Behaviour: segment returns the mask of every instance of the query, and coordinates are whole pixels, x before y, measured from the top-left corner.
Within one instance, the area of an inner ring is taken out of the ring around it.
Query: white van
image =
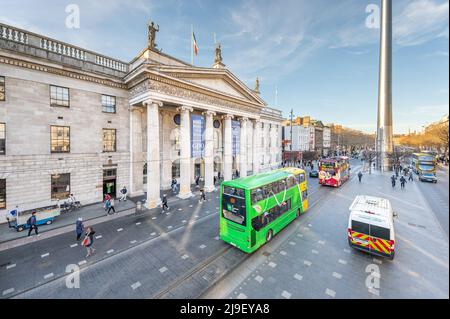
[[[361,250],[377,255],[394,259],[395,253],[395,243],[394,220],[395,215],[389,200],[382,198],[363,195],[358,195],[349,208],[350,214],[348,224],[348,243],[353,248]]]

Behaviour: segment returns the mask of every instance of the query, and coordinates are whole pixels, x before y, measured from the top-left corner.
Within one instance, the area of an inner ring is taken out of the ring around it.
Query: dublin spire
[[[379,85],[378,108],[377,131],[377,139],[376,143],[377,155],[377,168],[382,171],[387,171],[391,169],[391,165],[389,156],[393,151],[393,131],[392,108],[392,0],[381,0],[382,9],[381,7],[380,58]]]

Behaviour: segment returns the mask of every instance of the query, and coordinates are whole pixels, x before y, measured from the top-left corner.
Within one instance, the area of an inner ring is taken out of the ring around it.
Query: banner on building
[[[232,121],[232,152],[233,156],[235,156],[240,153],[240,122],[238,121]]]
[[[205,137],[205,121],[203,116],[193,114],[191,117],[191,158],[200,158],[204,157]]]

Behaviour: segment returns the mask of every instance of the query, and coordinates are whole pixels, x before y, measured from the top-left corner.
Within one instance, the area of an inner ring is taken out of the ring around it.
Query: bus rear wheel
[[[273,231],[271,229],[267,232],[266,237],[266,241],[267,243],[271,241],[273,237]]]

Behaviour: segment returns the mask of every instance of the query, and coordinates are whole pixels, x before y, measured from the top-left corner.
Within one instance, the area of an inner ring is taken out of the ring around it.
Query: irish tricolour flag
[[[192,32],[192,38],[193,52],[194,52],[197,57],[198,55],[198,47],[196,39],[194,32]]]

